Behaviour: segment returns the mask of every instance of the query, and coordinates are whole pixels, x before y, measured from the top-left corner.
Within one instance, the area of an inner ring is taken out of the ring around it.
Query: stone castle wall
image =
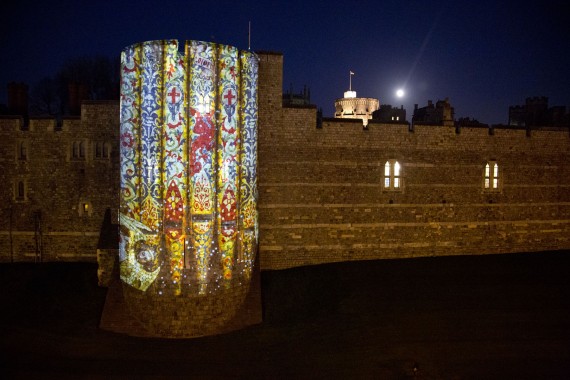
[[[488,129],[416,126],[412,132],[407,125],[370,123],[365,131],[359,123],[342,120],[327,119],[317,129],[315,109],[279,108],[276,92],[268,98],[267,112],[260,111],[259,162],[260,259],[262,269],[277,269],[335,261],[424,256],[535,251],[570,248],[570,136],[568,131],[533,131],[529,137],[524,130],[496,129],[491,135]],[[383,189],[384,165],[387,160],[397,160],[402,166],[402,187],[398,192]],[[484,167],[489,160],[499,163],[500,192],[484,191]],[[264,69],[261,83],[279,83],[279,58],[271,57],[274,67]]]
[[[64,119],[60,126],[53,118],[31,119],[23,131],[24,119],[7,117],[0,119],[0,180],[2,184],[0,198],[2,205],[0,212],[0,262],[41,260],[46,261],[66,260],[71,261],[84,260],[95,261],[97,244],[105,210],[118,208],[118,125],[119,110],[118,102],[85,102],[82,107],[81,118]],[[24,182],[25,197],[18,197],[18,182]],[[77,150],[74,158],[74,143]],[[82,154],[79,148],[83,143]]]
[[[570,249],[570,135],[567,131],[533,130],[528,137],[525,130],[495,129],[492,135],[486,128],[461,128],[458,134],[453,127],[418,125],[410,132],[408,125],[370,123],[365,131],[360,120],[325,119],[317,129],[317,112],[315,107],[282,108],[282,54],[261,52],[259,72],[259,168],[260,267],[266,270],[337,261],[438,255],[475,254]],[[41,211],[43,260],[96,260],[96,247],[105,209],[118,209],[118,141],[119,107],[117,103],[83,103],[81,119],[64,119],[61,132],[53,119],[32,119],[28,131],[20,131],[21,118],[0,118],[0,201],[0,261],[34,260],[37,249],[34,211]],[[402,187],[400,191],[386,191],[383,187],[384,163],[396,159],[402,166]],[[500,192],[486,192],[483,188],[484,164],[489,161],[498,162],[500,170]],[[112,143],[110,159],[95,159],[93,144],[96,140]],[[88,142],[85,160],[73,159],[72,144],[79,139]],[[14,182],[20,179],[26,181],[26,200],[16,200]],[[28,160],[18,160],[18,146],[21,141],[29,141]],[[89,214],[82,213],[80,208],[85,201],[90,204]]]

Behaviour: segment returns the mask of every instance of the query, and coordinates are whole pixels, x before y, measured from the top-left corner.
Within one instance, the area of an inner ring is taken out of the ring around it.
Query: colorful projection
[[[188,294],[209,294],[249,279],[252,272],[258,240],[257,207],[257,90],[258,60],[255,54],[229,46],[199,41],[187,41],[184,54],[178,52],[178,41],[150,41],[126,47],[121,56],[121,138],[120,251],[120,274],[123,282],[141,291],[170,292],[175,295]]]

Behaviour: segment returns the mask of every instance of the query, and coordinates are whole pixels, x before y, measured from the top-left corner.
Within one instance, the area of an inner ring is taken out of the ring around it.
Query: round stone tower
[[[341,118],[362,119],[364,127],[368,124],[368,120],[372,118],[372,113],[379,109],[379,100],[374,98],[358,98],[355,91],[350,90],[345,92],[343,98],[336,99],[335,104],[335,118]]]
[[[258,57],[252,53],[230,46],[199,41],[187,41],[184,54],[179,52],[177,40],[143,42],[128,47],[122,52],[121,113],[121,173],[119,262],[124,297],[131,316],[145,328],[148,336],[169,337],[191,337],[223,332],[243,304],[249,289],[254,269],[258,235],[257,204],[257,96]]]

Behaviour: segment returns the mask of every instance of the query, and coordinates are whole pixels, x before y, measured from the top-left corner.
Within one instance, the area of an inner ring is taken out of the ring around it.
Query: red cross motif
[[[223,97],[223,98],[228,100],[228,101],[227,105],[230,106],[232,105],[232,100],[236,98],[237,97],[233,95],[231,89],[229,89],[227,93]]]
[[[177,101],[177,96],[178,98],[181,94],[180,93],[176,91],[176,87],[173,87],[171,91],[171,92],[167,93],[167,95],[171,97],[171,103],[175,104]]]

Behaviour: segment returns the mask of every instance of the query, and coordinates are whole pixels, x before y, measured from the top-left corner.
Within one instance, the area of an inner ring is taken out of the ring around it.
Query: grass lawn
[[[186,340],[136,338],[100,330],[98,326],[107,290],[97,286],[96,264],[85,263],[1,264],[0,363],[7,378],[106,378],[257,379],[289,378],[392,379],[420,378],[429,379],[570,379],[570,252],[559,251],[529,254],[445,257],[339,263],[277,271],[262,272],[261,281],[264,323],[227,334]]]

